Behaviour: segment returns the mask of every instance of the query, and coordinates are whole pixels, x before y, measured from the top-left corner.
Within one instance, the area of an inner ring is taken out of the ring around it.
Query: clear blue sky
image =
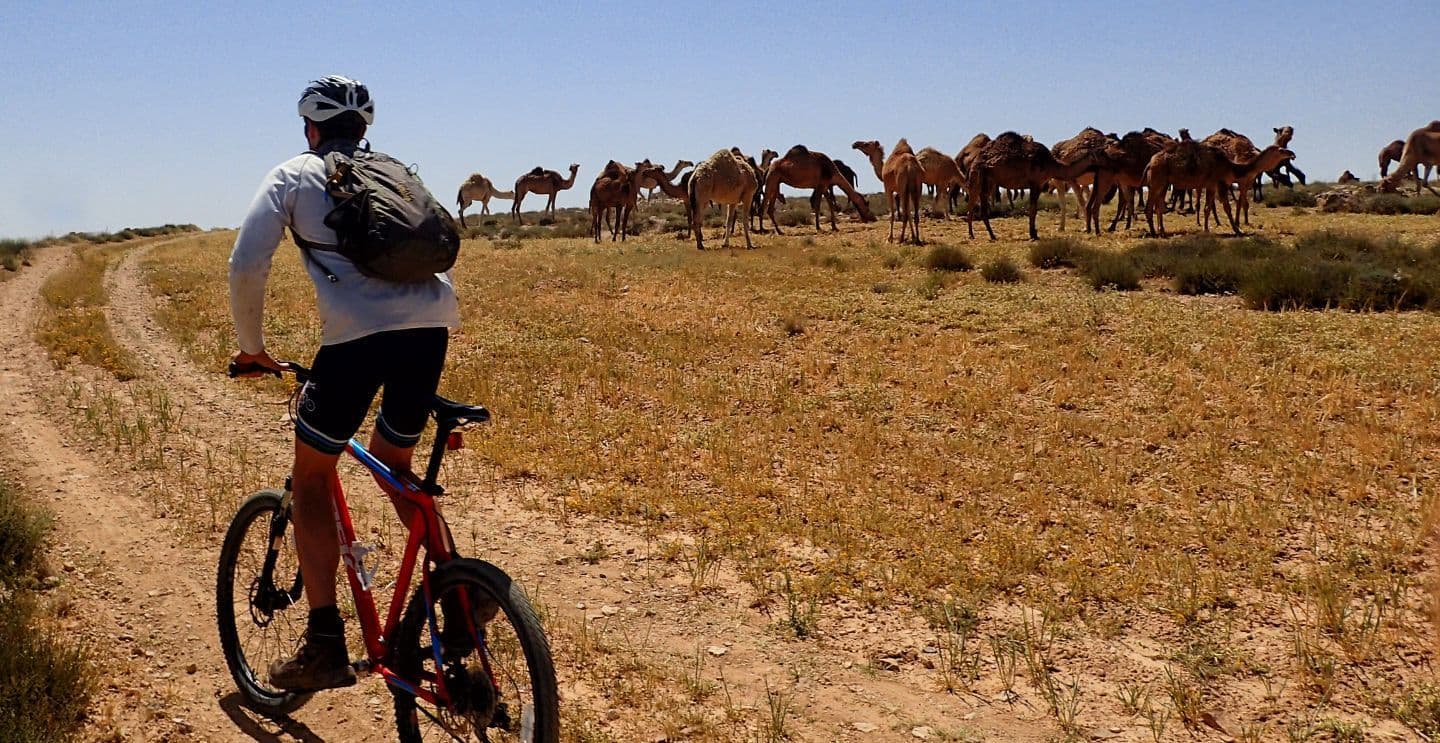
[[[798,141],[859,165],[852,140],[876,138],[889,146],[899,136],[954,153],[976,132],[1014,129],[1051,143],[1090,125],[1121,133],[1146,126],[1205,135],[1224,125],[1266,141],[1274,125],[1293,124],[1299,167],[1329,181],[1345,169],[1373,178],[1379,147],[1440,116],[1440,84],[1431,50],[1440,30],[1440,16],[1429,2],[1184,3],[861,3],[668,3],[655,0],[543,7],[522,3],[481,8],[465,2],[407,8],[401,3],[22,3],[0,0],[0,236],[28,236],[186,221],[206,227],[237,225],[265,170],[305,148],[294,103],[307,80],[336,72],[367,82],[377,102],[374,147],[419,164],[426,183],[448,203],[469,171],[483,171],[504,188],[529,167],[582,164],[576,187],[562,196],[561,205],[583,205],[590,182],[606,161],[701,159],[720,147],[785,149]],[[872,172],[861,170],[862,187],[878,188]]]

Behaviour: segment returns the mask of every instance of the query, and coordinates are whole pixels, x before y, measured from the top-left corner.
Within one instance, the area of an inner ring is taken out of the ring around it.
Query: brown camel
[[[1397,184],[1406,177],[1413,177],[1416,181],[1416,195],[1418,196],[1422,187],[1440,195],[1428,182],[1433,167],[1440,163],[1440,121],[1433,121],[1426,126],[1412,132],[1404,143],[1396,170],[1393,174],[1381,178],[1380,187],[1382,191],[1394,191]],[[1421,166],[1424,166],[1424,176],[1421,175]]]
[[[1088,154],[1104,149],[1110,142],[1106,134],[1093,127],[1086,127],[1074,137],[1056,142],[1050,149],[1056,160],[1063,164],[1069,164]],[[1095,175],[1091,173],[1083,173],[1073,182],[1059,182],[1055,183],[1060,204],[1060,231],[1065,230],[1067,211],[1065,204],[1067,193],[1072,190],[1076,193],[1076,216],[1081,217],[1081,203],[1088,204],[1089,193],[1095,182]]]
[[[1402,159],[1405,143],[1403,140],[1396,139],[1382,149],[1379,153],[1379,161],[1380,175],[1382,179],[1388,176],[1388,169],[1391,162],[1397,162]]]
[[[774,207],[781,184],[801,189],[822,189],[830,207],[830,220],[832,231],[838,231],[835,215],[836,210],[834,198],[829,187],[834,186],[840,188],[859,212],[863,222],[874,222],[875,218],[864,198],[848,183],[830,158],[823,153],[811,151],[801,145],[795,145],[786,152],[784,156],[772,162],[767,172],[764,187],[764,202],[762,211],[769,216],[777,234],[783,234],[775,220]],[[819,204],[815,201],[814,210],[816,230],[820,231],[820,215]]]
[[[479,173],[474,173],[461,185],[457,197],[457,201],[461,223],[465,226],[464,210],[472,203],[477,201],[482,203],[482,215],[491,213],[487,202],[492,198],[514,199],[514,191],[500,191],[495,189],[492,182],[486,177]]]
[[[1112,142],[1095,154],[1096,166],[1094,185],[1086,205],[1086,231],[1099,234],[1101,206],[1112,189],[1118,187],[1119,195],[1116,212],[1107,230],[1114,232],[1121,216],[1127,217],[1127,230],[1132,226],[1135,213],[1135,198],[1143,188],[1145,167],[1153,156],[1175,139],[1152,129],[1133,131]]]
[[[898,141],[889,158],[885,157],[883,147],[875,140],[854,142],[851,146],[868,157],[889,198],[890,204],[890,228],[889,241],[894,242],[893,226],[897,215],[901,218],[902,229],[900,242],[905,243],[907,228],[913,225],[912,238],[916,245],[923,244],[919,232],[921,190],[924,176],[923,168],[906,139],[902,138]]]
[[[712,201],[726,207],[726,227],[722,247],[727,247],[737,219],[743,215],[742,223],[747,249],[754,249],[750,237],[748,213],[758,183],[755,169],[740,156],[731,151],[721,149],[695,167],[688,182],[687,201],[691,225],[698,249],[704,250],[702,227],[704,210]]]
[[[1152,236],[1167,237],[1164,225],[1164,199],[1156,197],[1173,185],[1178,189],[1192,189],[1205,192],[1206,206],[1200,209],[1204,218],[1203,226],[1208,232],[1210,215],[1214,213],[1213,202],[1218,197],[1225,209],[1229,223],[1236,235],[1241,234],[1239,221],[1231,210],[1229,199],[1230,184],[1245,183],[1295,157],[1293,152],[1273,144],[1253,156],[1241,161],[1231,160],[1219,146],[1187,140],[1170,144],[1152,158],[1145,171],[1145,184],[1152,196],[1147,203],[1147,221]],[[1159,230],[1155,230],[1155,216],[1158,212]]]
[[[602,215],[608,220],[608,212],[613,208],[615,219],[610,229],[612,240],[624,241],[628,232],[628,223],[636,204],[641,184],[645,178],[664,173],[663,168],[644,162],[636,163],[633,169],[611,160],[591,187],[589,205],[592,222],[592,232],[595,242],[600,242]]]
[[[515,196],[512,206],[512,215],[517,224],[523,224],[520,211],[523,200],[529,192],[549,196],[544,211],[549,213],[553,219],[556,196],[559,192],[573,187],[579,167],[578,163],[569,165],[570,175],[568,179],[563,178],[556,171],[543,169],[538,166],[518,179],[515,184],[514,191]]]
[[[1249,161],[1260,152],[1251,139],[1228,128],[1223,128],[1201,140],[1202,143],[1216,147],[1232,162]],[[1249,225],[1249,212],[1250,198],[1256,184],[1252,181],[1239,184],[1240,188],[1237,201],[1237,208],[1244,224]],[[1285,147],[1277,143],[1277,147]],[[1208,208],[1214,208],[1212,203]],[[1260,174],[1256,174],[1256,181]]]
[[[1347,169],[1339,176],[1336,182],[1338,184],[1351,184],[1359,182],[1359,178]]]
[[[695,163],[680,158],[672,170],[666,174],[667,180],[672,180],[678,176],[684,169],[693,167]],[[651,177],[642,178],[641,189],[645,191],[647,200],[654,199],[654,191],[659,185],[657,180]],[[648,158],[645,162],[649,163]]]
[[[968,207],[967,227],[971,238],[974,238],[973,223],[977,208],[991,239],[996,239],[989,221],[990,202],[997,188],[1027,189],[1029,193],[1029,235],[1032,240],[1038,239],[1036,216],[1040,194],[1050,181],[1072,182],[1095,166],[1094,154],[1083,155],[1071,164],[1061,164],[1045,145],[1013,132],[1006,132],[987,143],[971,162],[967,179]]]
[[[932,147],[925,147],[915,155],[922,169],[922,183],[935,188],[933,210],[947,219],[949,218],[948,195],[952,189],[960,186],[964,182],[956,160]],[[945,204],[942,208],[942,199],[945,199]]]

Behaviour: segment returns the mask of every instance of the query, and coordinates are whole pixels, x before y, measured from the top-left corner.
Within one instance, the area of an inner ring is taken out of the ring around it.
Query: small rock
[[[190,663],[184,669],[186,673],[192,675],[198,672],[198,666],[194,663]]]
[[[606,616],[612,616],[619,613],[619,609],[616,607],[607,605],[601,607],[601,613]]]
[[[875,667],[879,670],[893,672],[898,672],[901,668],[901,664],[899,658],[889,657],[883,657],[875,660]]]
[[[64,562],[61,569],[65,572],[73,572],[76,570],[76,566],[72,563],[68,562]]]
[[[911,733],[912,737],[923,740],[930,738],[934,731],[928,726],[918,726],[911,729]]]
[[[728,651],[727,647],[720,645],[714,645],[707,647],[707,653],[715,657],[720,657],[725,655]]]
[[[1024,481],[1028,478],[1028,473],[1022,471],[1018,471],[1013,474],[1011,479],[1012,483],[1019,483]]]
[[[863,733],[870,733],[878,730],[878,726],[872,723],[864,722],[853,722],[852,727],[856,730]]]
[[[586,606],[584,602],[579,602],[574,606],[579,610],[583,610],[587,607]]]

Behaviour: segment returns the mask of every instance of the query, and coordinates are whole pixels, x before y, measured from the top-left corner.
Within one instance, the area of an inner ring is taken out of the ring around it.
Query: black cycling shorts
[[[320,452],[339,455],[358,431],[378,390],[384,389],[375,428],[386,441],[400,447],[413,447],[419,440],[436,393],[448,346],[448,329],[441,327],[386,331],[339,344],[322,346],[314,358],[311,377],[300,393],[296,431],[298,439]]]

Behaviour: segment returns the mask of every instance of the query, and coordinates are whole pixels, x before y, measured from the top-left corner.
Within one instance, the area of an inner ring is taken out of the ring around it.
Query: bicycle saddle
[[[450,428],[471,424],[488,422],[491,417],[490,412],[484,406],[464,404],[436,395],[433,402],[432,411],[439,427]]]

